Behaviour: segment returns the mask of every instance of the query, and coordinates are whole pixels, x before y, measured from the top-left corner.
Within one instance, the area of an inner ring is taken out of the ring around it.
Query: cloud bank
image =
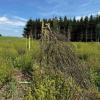
[[[5,24],[6,25],[21,26],[24,26],[26,22],[26,19],[25,19],[15,16],[13,18],[9,18],[5,16],[1,16],[0,19],[0,25],[4,24],[3,25]]]
[[[2,34],[4,36],[21,36],[22,32],[23,34],[23,29],[26,23],[27,19],[22,18],[18,16],[6,17],[8,16],[0,16],[0,34]]]

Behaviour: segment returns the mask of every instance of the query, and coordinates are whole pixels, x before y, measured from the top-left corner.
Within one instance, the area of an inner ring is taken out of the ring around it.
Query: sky
[[[70,18],[74,17],[74,16],[78,19],[82,16],[88,16],[92,14],[93,15],[100,14],[100,0],[0,0],[0,34],[2,34],[4,36],[22,36],[23,30],[28,19],[31,18],[35,19],[38,18],[51,18],[55,16],[65,16],[65,15]]]

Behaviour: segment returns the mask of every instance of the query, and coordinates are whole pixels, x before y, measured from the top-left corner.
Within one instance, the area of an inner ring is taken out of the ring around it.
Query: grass
[[[35,63],[36,58],[38,58],[40,49],[39,42],[35,40],[33,41],[31,41],[31,49],[29,52],[27,48],[27,43],[25,38],[9,37],[0,37],[0,87],[5,82],[12,79],[14,74],[15,69],[21,71],[19,70],[23,71],[22,70],[29,73],[32,71],[32,66],[36,66],[34,68],[38,69],[38,64]],[[74,50],[75,52],[81,60],[89,65],[92,70],[93,71],[91,71],[94,84],[96,85],[99,91],[100,91],[100,44],[96,42],[90,42],[86,43],[82,42],[75,42],[71,43],[74,45]],[[31,94],[31,90],[29,88],[29,93],[26,97],[30,96],[32,98]],[[35,77],[40,77],[39,74],[41,72],[39,72],[34,75],[38,75]],[[43,92],[42,90],[41,93]]]
[[[100,68],[100,43],[96,42],[89,42],[87,43],[77,42],[72,44],[76,45],[75,46],[77,55],[78,55],[80,59],[84,58],[82,59],[86,61],[91,65],[91,68],[93,66],[95,68]]]

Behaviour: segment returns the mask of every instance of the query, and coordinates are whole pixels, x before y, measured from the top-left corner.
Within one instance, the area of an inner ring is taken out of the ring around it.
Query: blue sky
[[[37,18],[41,18],[45,17],[46,18],[50,18],[54,16],[63,16],[65,15],[69,17],[74,17],[75,15],[78,20],[80,17],[81,16],[85,16],[85,15],[89,16],[91,14],[93,15],[100,14],[100,0],[0,0],[0,32],[2,35],[9,36],[21,36],[21,35],[23,31],[23,27],[25,26],[26,22],[29,18],[33,18],[33,19]]]

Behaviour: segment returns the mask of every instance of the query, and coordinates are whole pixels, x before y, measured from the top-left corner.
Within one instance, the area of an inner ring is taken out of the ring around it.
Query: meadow
[[[41,80],[41,71],[39,67],[39,64],[35,61],[38,60],[39,60],[40,50],[40,46],[39,41],[35,40],[31,41],[31,50],[29,51],[27,47],[27,39],[23,38],[7,37],[0,37],[0,100],[5,100],[5,98],[8,100],[10,100],[8,99],[14,100],[19,97],[22,98],[26,97],[25,98],[24,100],[56,100],[54,95],[56,92],[56,98],[62,98],[58,100],[65,100],[63,94],[64,96],[65,90],[61,90],[62,92],[62,96],[59,97],[57,94],[60,94],[57,92],[59,91],[55,89],[52,84],[53,84],[57,81],[57,83],[60,83],[61,81],[60,79],[56,80],[56,81],[54,80],[58,77],[52,78],[44,76],[43,77],[44,80]],[[100,89],[100,43],[96,42],[86,42],[88,43],[82,42],[72,42],[73,49],[75,53],[81,61],[89,67],[91,71],[91,79],[92,81],[95,85],[95,91],[98,91],[98,95],[99,95]],[[36,83],[31,83],[30,84],[31,80],[35,80]],[[69,87],[69,84],[68,84],[63,87]],[[65,94],[67,95],[66,98],[69,98],[69,94]],[[73,99],[65,99],[68,100],[75,100]],[[49,93],[48,95],[48,91],[49,89]],[[46,93],[45,91],[47,91],[47,95]],[[90,99],[88,100],[92,100],[94,99]],[[49,75],[47,74],[46,74],[47,76]]]

